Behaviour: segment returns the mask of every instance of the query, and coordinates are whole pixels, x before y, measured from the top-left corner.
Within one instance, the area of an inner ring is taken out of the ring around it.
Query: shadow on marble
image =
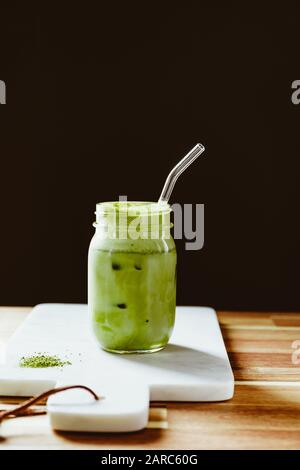
[[[215,355],[195,349],[170,343],[167,345],[165,349],[156,353],[148,354],[126,355],[119,356],[119,359],[130,362],[135,365],[138,365],[163,369],[167,372],[173,372],[180,373],[191,376],[203,377],[204,373],[212,374],[217,377],[219,372],[224,374],[224,369],[228,369],[228,361]]]

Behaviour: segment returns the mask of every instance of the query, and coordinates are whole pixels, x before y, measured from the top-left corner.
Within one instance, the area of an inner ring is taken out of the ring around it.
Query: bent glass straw
[[[157,203],[168,202],[172,192],[175,184],[178,178],[187,168],[189,166],[204,152],[205,148],[202,144],[198,143],[195,146],[171,171],[168,176],[165,182],[162,192]]]

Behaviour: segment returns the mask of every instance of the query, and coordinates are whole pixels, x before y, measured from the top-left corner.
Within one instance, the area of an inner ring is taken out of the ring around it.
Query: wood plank
[[[290,354],[295,350],[292,347],[292,342],[289,340],[280,340],[272,339],[260,341],[253,339],[239,339],[235,338],[233,339],[226,337],[226,348],[228,352],[237,352],[270,353],[277,353]]]
[[[275,325],[280,327],[300,327],[300,318],[294,319],[296,318],[273,318],[272,320]]]
[[[297,369],[300,374],[300,368],[292,363],[292,348],[291,351],[287,353],[269,352],[249,352],[229,352],[229,356],[231,364],[235,368],[242,368],[253,367],[268,368],[272,367],[275,371],[279,368]]]
[[[273,325],[273,322],[269,313],[264,314],[255,312],[243,312],[242,314],[239,312],[218,312],[218,319],[220,323],[221,327],[228,325],[235,325],[233,326],[240,325]]]
[[[224,340],[230,339],[234,340],[235,339],[254,340],[258,341],[269,340],[283,340],[292,342],[300,339],[300,328],[296,327],[276,327],[271,329],[256,327],[258,328],[240,327],[231,327],[223,326],[222,329]]]
[[[270,312],[266,312],[260,311],[259,312],[253,311],[220,311],[220,309],[217,313],[220,323],[222,323],[223,319],[230,318],[239,320],[241,317],[251,319],[255,319],[255,318],[259,320],[263,318],[269,319],[274,313]]]
[[[287,368],[279,368],[275,369],[270,367],[271,368],[261,367],[244,367],[239,369],[237,368],[234,369],[234,374],[235,380],[258,381],[264,380],[265,381],[284,381],[282,382],[288,381],[292,382],[296,381],[300,381],[300,375],[299,371]]]

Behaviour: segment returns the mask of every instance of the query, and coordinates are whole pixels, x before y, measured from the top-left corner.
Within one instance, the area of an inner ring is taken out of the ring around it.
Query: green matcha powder
[[[64,361],[60,359],[57,355],[48,355],[44,353],[41,353],[30,356],[21,358],[19,363],[20,367],[31,368],[39,368],[58,367],[62,367],[66,365],[71,365],[71,361]]]

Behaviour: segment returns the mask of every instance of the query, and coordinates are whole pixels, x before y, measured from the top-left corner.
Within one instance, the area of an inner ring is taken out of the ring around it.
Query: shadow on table
[[[140,431],[121,433],[97,433],[54,431],[55,434],[73,443],[78,443],[81,447],[86,446],[90,448],[94,446],[106,448],[109,446],[113,446],[117,449],[127,448],[142,449],[147,445],[148,446],[158,441],[160,441],[166,430],[162,429],[150,429],[146,428]]]

